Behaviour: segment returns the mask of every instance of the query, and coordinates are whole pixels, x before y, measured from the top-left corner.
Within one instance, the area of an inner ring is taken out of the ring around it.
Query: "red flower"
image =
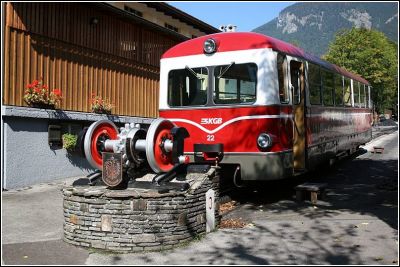
[[[41,77],[40,79],[32,81],[32,83],[31,83],[26,86],[27,88],[24,95],[24,100],[28,105],[37,104],[53,105],[56,106],[60,105],[60,103],[62,99],[62,93],[61,89],[53,89],[50,94],[49,89],[49,87],[45,84],[43,84],[43,80]]]
[[[62,94],[62,93],[61,89],[53,89],[53,94],[57,96],[61,96]]]
[[[97,96],[94,94],[92,94],[92,100],[91,98],[92,107],[91,107],[93,112],[101,113],[104,112],[110,112],[113,107],[113,105],[105,98],[104,100],[101,96]]]

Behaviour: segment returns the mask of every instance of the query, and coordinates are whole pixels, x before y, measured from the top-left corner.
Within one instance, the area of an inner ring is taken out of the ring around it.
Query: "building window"
[[[124,10],[137,16],[142,17],[143,17],[143,13],[130,7],[126,5],[124,6]]]
[[[179,32],[179,29],[178,28],[171,25],[167,23],[165,23],[165,26],[166,28],[176,32]]]

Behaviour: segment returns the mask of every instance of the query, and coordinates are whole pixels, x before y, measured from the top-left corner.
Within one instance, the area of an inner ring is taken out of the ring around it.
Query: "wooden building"
[[[93,94],[111,100],[114,106],[112,114],[132,116],[154,117],[158,116],[159,63],[162,54],[173,45],[193,37],[218,32],[219,30],[167,4],[153,2],[141,3],[121,2],[109,3],[37,2],[7,2],[5,7],[3,95],[2,104],[12,106],[25,106],[23,99],[24,90],[29,83],[36,79],[43,78],[43,82],[51,88],[60,88],[63,94],[61,109],[90,112],[90,102]]]
[[[19,188],[39,183],[72,177],[80,177],[94,171],[84,158],[63,149],[61,136],[65,133],[76,134],[95,121],[107,118],[120,126],[126,123],[150,124],[153,117],[158,117],[159,76],[161,55],[168,49],[178,43],[201,35],[219,32],[219,30],[165,3],[149,2],[101,2],[2,2],[3,35],[2,54],[2,67],[3,72],[1,116],[1,163],[2,189]],[[61,89],[63,98],[59,110],[28,107],[23,98],[27,85],[40,77],[50,89]],[[112,115],[96,114],[91,112],[91,103],[92,95],[109,99],[114,106]]]

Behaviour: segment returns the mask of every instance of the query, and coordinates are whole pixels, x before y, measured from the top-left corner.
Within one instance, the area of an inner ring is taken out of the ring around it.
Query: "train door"
[[[290,60],[290,76],[289,74],[291,92],[292,96],[294,128],[293,131],[293,164],[294,172],[297,173],[305,171],[306,166],[305,162],[306,154],[306,147],[305,114],[305,98],[304,100],[305,92],[304,65],[303,63],[295,60]]]

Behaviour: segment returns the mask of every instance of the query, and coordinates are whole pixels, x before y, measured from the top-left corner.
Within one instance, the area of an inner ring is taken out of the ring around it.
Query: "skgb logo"
[[[199,123],[207,125],[212,124],[221,124],[222,122],[222,118],[201,118],[201,122]]]

